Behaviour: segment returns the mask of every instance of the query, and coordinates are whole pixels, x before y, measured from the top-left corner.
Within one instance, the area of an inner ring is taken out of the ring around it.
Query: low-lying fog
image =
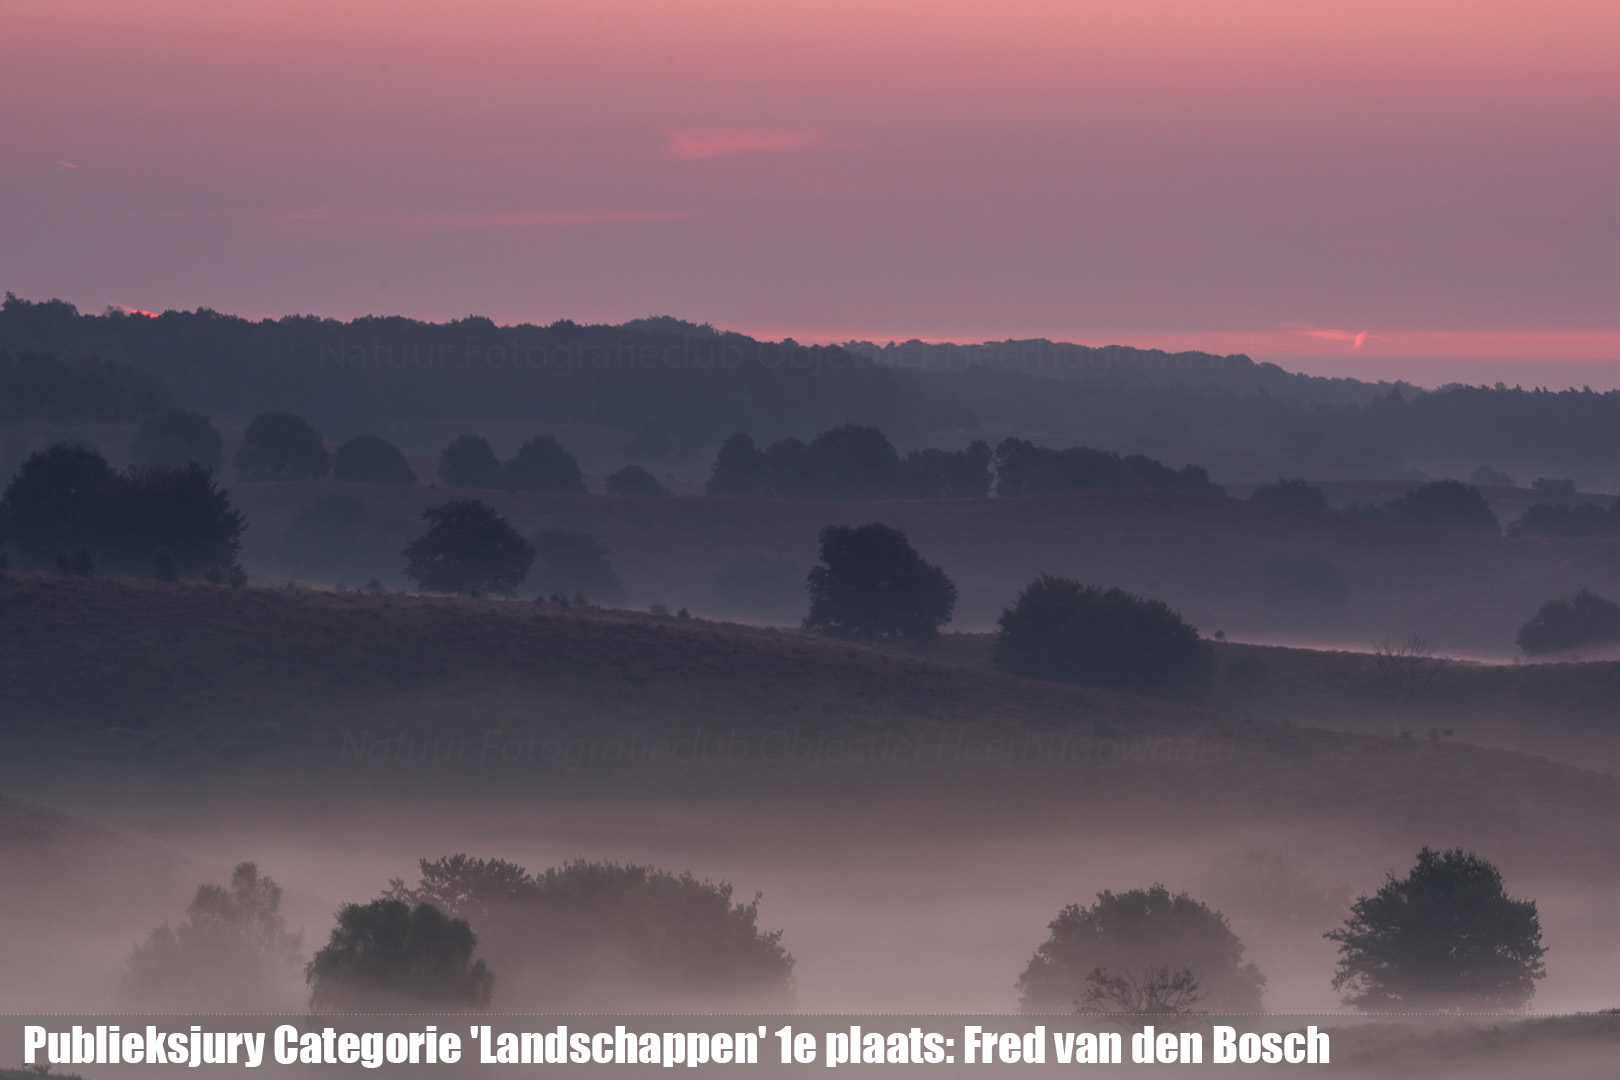
[[[162,861],[162,881],[125,866],[101,875],[14,877],[5,885],[6,925],[0,929],[0,1010],[108,1010],[130,949],[160,922],[178,923],[197,884],[226,882],[235,863],[250,859],[286,889],[282,907],[288,928],[304,930],[304,957],[326,942],[339,903],[375,899],[394,877],[415,884],[417,859],[459,852],[502,857],[538,871],[576,857],[640,862],[730,882],[743,901],[763,890],[759,927],[784,930],[783,943],[797,960],[795,1009],[806,1011],[1016,1011],[1015,981],[1063,904],[1091,902],[1102,888],[1119,891],[1161,882],[1223,911],[1267,980],[1265,1008],[1277,1012],[1337,1011],[1339,995],[1330,987],[1336,951],[1320,936],[1341,918],[1343,898],[1376,889],[1386,869],[1405,874],[1414,852],[1287,830],[1215,837],[1131,835],[1128,822],[1101,822],[1090,835],[1049,835],[1036,828],[968,839],[803,821],[770,821],[652,807],[645,812],[557,813],[537,804],[458,811],[444,809],[356,814],[318,826],[218,826],[194,818],[151,830],[154,839],[183,863]],[[1503,866],[1509,893],[1537,900],[1544,929],[1548,972],[1532,1003],[1536,1012],[1603,1009],[1620,1002],[1620,949],[1612,919],[1620,886],[1526,879]],[[1259,851],[1285,869],[1296,893],[1280,897],[1255,878]],[[292,974],[266,1009],[301,1007],[306,991]],[[494,954],[495,1009],[523,1010],[524,1002],[502,998],[502,956]]]

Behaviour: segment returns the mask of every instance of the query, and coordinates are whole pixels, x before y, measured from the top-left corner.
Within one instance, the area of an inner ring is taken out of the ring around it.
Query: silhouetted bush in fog
[[[1620,641],[1620,606],[1587,590],[1583,590],[1570,600],[1548,600],[1535,615],[1521,627],[1516,637],[1516,644],[1528,655],[1566,653],[1585,646],[1607,644]]]
[[[781,931],[763,932],[757,928],[758,894],[749,904],[734,902],[731,886],[641,866],[578,860],[534,876],[516,864],[457,855],[420,863],[421,881],[412,889],[396,878],[386,895],[395,901],[432,904],[473,922],[490,955],[502,957],[503,1006],[547,1010],[660,1005],[685,1009],[723,1004],[766,1010],[791,1004],[793,959],[780,944]]]
[[[340,910],[328,944],[317,952],[306,968],[306,978],[311,988],[310,1007],[322,1011],[416,1011],[439,1010],[476,1011],[489,1007],[495,981],[482,960],[472,959],[478,941],[467,920],[449,917],[429,903],[408,904],[396,899],[381,899],[364,905],[346,904]]]
[[[236,866],[229,886],[200,885],[183,921],[174,926],[163,924],[135,949],[126,966],[120,990],[121,1003],[138,1011],[269,1010],[287,1004],[286,991],[297,971],[302,935],[287,933],[280,911],[282,889],[251,862]]]
[[[1013,606],[1001,615],[992,660],[1001,671],[1043,679],[1091,684],[1135,693],[1169,693],[1196,690],[1207,684],[1212,666],[1208,648],[1193,628],[1163,602],[1137,597],[1120,589],[1085,586],[1072,579],[1043,573],[1021,591]]]
[[[1088,908],[1071,903],[1049,924],[1050,936],[1036,951],[1016,983],[1024,1012],[1131,1011],[1130,994],[1109,994],[1109,984],[1124,980],[1140,990],[1171,990],[1176,974],[1185,972],[1196,982],[1197,1002],[1211,1012],[1250,1013],[1260,1011],[1265,978],[1253,964],[1243,962],[1244,945],[1230,929],[1224,916],[1184,893],[1172,895],[1163,885],[1120,893],[1102,891]]]

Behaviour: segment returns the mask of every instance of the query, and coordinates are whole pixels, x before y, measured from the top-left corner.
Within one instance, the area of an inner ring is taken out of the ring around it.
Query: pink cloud
[[[684,160],[699,159],[765,150],[785,150],[801,148],[817,140],[819,132],[812,130],[717,128],[698,129],[670,129],[666,131],[671,158]]]
[[[317,208],[275,215],[281,220],[347,222],[384,225],[457,227],[560,226],[634,223],[679,219],[694,216],[694,210],[631,210],[480,213],[430,213],[342,210],[330,208]]]

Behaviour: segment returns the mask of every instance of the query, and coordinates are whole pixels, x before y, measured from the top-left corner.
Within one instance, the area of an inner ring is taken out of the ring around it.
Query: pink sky
[[[27,296],[152,309],[205,306],[248,314],[487,314],[501,321],[613,320],[660,312],[804,340],[1029,337],[1242,351],[1297,367],[1372,375],[1620,385],[1620,6],[1609,2],[1142,0],[972,3],[949,0],[650,0],[405,2],[0,0],[0,286]]]

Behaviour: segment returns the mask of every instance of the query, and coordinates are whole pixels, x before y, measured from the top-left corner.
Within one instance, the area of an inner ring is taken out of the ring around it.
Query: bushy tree
[[[277,411],[255,415],[245,430],[242,444],[234,458],[238,478],[245,481],[299,481],[319,479],[327,475],[331,463],[320,434],[303,419],[293,413]]]
[[[763,495],[768,493],[768,485],[765,456],[749,434],[738,432],[728,437],[721,445],[712,468],[711,476],[706,485],[706,492],[711,495]]]
[[[845,424],[820,433],[807,446],[813,480],[812,493],[817,497],[842,500],[862,500],[890,497],[896,494],[900,486],[900,460],[896,449],[881,430],[872,426]]]
[[[0,542],[14,549],[25,565],[50,566],[59,553],[100,544],[104,536],[107,509],[119,479],[104,457],[94,449],[59,443],[28,456],[0,499]]]
[[[636,463],[624,467],[606,477],[604,481],[604,489],[608,495],[625,496],[662,496],[670,494],[651,472]]]
[[[227,493],[215,483],[212,472],[194,462],[182,468],[167,467],[131,468],[112,489],[103,541],[104,563],[110,568],[137,575],[152,569],[156,551],[166,551],[180,577],[200,577],[215,572],[225,574],[236,570],[246,517],[232,506]]]
[[[1144,455],[1125,455],[1088,447],[1073,447],[1060,450],[1035,446],[1031,441],[1010,436],[997,445],[995,452],[997,494],[1004,497],[1111,488],[1145,488],[1175,490],[1222,495],[1225,489],[1210,481],[1207,471],[1201,466],[1187,465],[1177,470]]]
[[[1569,600],[1554,599],[1545,603],[1535,615],[1520,628],[1515,640],[1519,648],[1528,655],[1566,653],[1588,646],[1610,644],[1620,641],[1620,606],[1585,589]]]
[[[474,488],[492,490],[500,487],[502,480],[502,465],[485,437],[469,434],[461,434],[440,453],[437,478],[446,486],[460,488]]]
[[[1620,500],[1607,510],[1592,503],[1566,504],[1534,504],[1508,528],[1509,535],[1533,536],[1566,539],[1609,539],[1620,535]]]
[[[1162,885],[1155,885],[1118,894],[1103,890],[1091,906],[1067,905],[1049,925],[1050,935],[1036,950],[1017,982],[1021,1009],[1026,1012],[1106,1011],[1111,1012],[1185,1012],[1195,1003],[1217,1013],[1258,1013],[1266,980],[1252,963],[1244,962],[1244,946],[1221,914],[1185,893],[1173,895]]]
[[[1396,522],[1424,528],[1496,534],[1500,533],[1500,524],[1485,498],[1476,487],[1453,480],[1440,480],[1421,486],[1386,504],[1386,508]]]
[[[791,1004],[793,957],[781,946],[781,931],[762,932],[757,925],[759,895],[747,903],[736,902],[731,886],[643,866],[578,860],[533,876],[516,863],[456,855],[420,864],[421,880],[414,889],[395,879],[387,895],[402,902],[431,904],[475,923],[489,953],[502,957],[503,1002],[547,1011],[637,1007],[781,1009]]]
[[[879,522],[861,526],[827,526],[819,535],[821,563],[809,571],[807,582],[811,605],[804,628],[831,636],[870,640],[889,638],[929,639],[952,617],[958,589],[940,568],[923,560],[910,544],[904,532]]]
[[[144,1012],[193,1010],[261,1010],[286,1004],[287,985],[296,975],[302,935],[287,933],[280,909],[282,890],[271,878],[260,874],[256,865],[247,861],[236,866],[228,886],[200,885],[181,923],[158,927],[134,951],[125,967],[119,996],[128,1008]]]
[[[221,436],[206,415],[195,411],[171,409],[149,418],[139,426],[129,445],[130,462],[141,467],[165,466],[181,468],[194,462],[217,474],[223,462],[223,445]]]
[[[1425,846],[1407,877],[1397,879],[1392,872],[1375,895],[1359,897],[1342,927],[1325,935],[1339,944],[1340,957],[1333,987],[1348,990],[1344,1003],[1366,1011],[1449,1011],[1519,1009],[1527,1006],[1537,981],[1546,975],[1536,903],[1508,897],[1498,868],[1461,848],[1439,853]]]
[[[60,444],[30,456],[0,499],[0,542],[13,548],[25,564],[44,567],[82,552],[84,562],[116,571],[144,575],[153,571],[158,550],[165,550],[179,576],[234,571],[245,521],[204,466],[133,468],[122,474],[115,473],[97,451]]]
[[[900,493],[911,498],[979,499],[988,497],[993,481],[991,467],[992,455],[988,444],[981,440],[975,440],[964,450],[955,452],[938,449],[912,450],[900,464]]]
[[[570,595],[582,594],[588,599],[599,602],[616,602],[624,598],[622,585],[610,562],[611,548],[590,534],[568,529],[547,529],[539,532],[532,538],[531,545],[535,558],[531,582],[543,597],[559,592]]]
[[[1002,671],[1041,679],[1085,683],[1131,692],[1164,693],[1201,688],[1209,678],[1210,651],[1194,629],[1162,601],[1143,599],[1120,589],[1083,585],[1074,579],[1043,573],[1028,585],[1000,618],[992,662]]]
[[[335,451],[331,459],[331,472],[334,479],[351,482],[411,485],[416,483],[417,477],[403,453],[387,440],[375,435],[359,435],[348,440]]]
[[[381,899],[364,905],[346,904],[340,910],[328,944],[317,952],[306,968],[311,1008],[320,1011],[480,1011],[488,1008],[493,993],[494,977],[482,960],[472,959],[478,940],[467,920],[452,918],[428,903],[409,904],[396,899]]]
[[[478,500],[458,500],[424,511],[421,518],[429,524],[424,534],[405,546],[403,554],[407,561],[405,575],[426,591],[481,595],[486,594],[511,595],[526,577],[535,559],[531,546],[492,508]]]
[[[805,583],[806,571],[803,565],[789,556],[751,553],[739,556],[716,570],[710,581],[710,595],[724,612],[748,618],[769,619],[774,618],[802,620],[807,602]]]
[[[1325,512],[1330,508],[1326,491],[1302,478],[1283,478],[1271,483],[1259,486],[1251,493],[1250,501],[1270,505],[1282,506],[1305,511]]]
[[[579,463],[554,438],[547,436],[536,436],[523,444],[512,459],[503,466],[503,476],[506,487],[516,490],[585,494],[587,490]]]

